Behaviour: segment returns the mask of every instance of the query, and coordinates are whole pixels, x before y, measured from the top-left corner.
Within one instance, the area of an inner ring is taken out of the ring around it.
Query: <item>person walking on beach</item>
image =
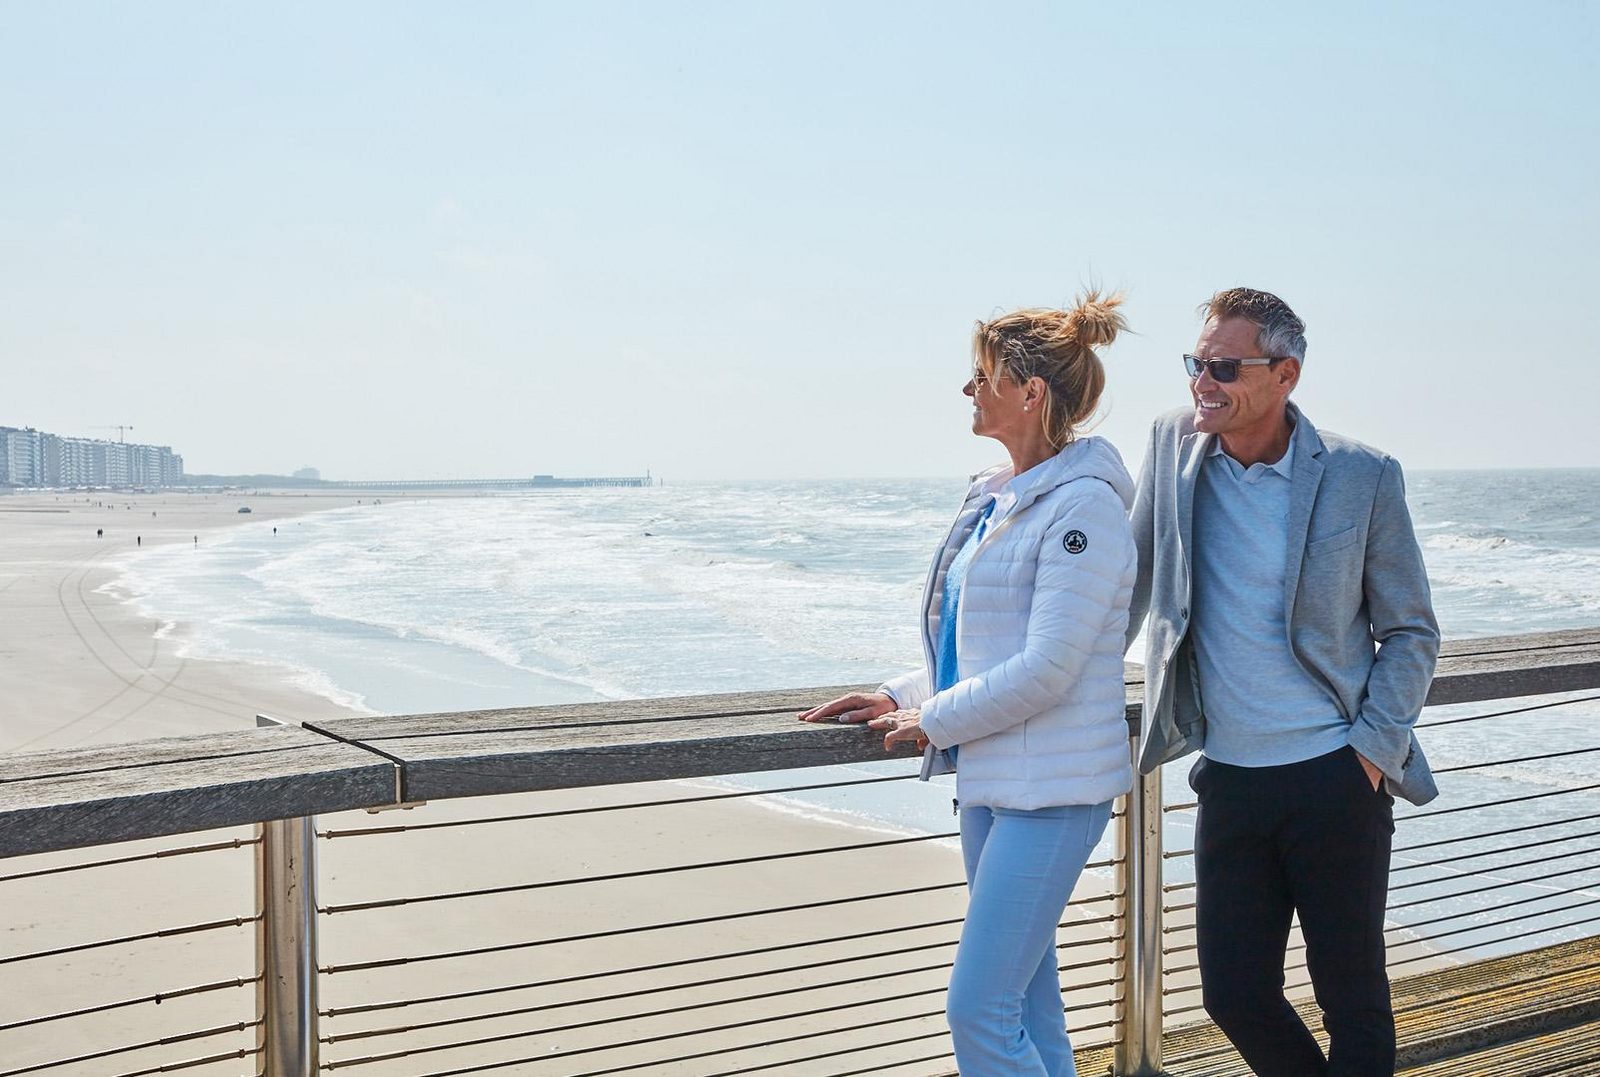
[[[976,477],[928,572],[921,615],[925,665],[871,693],[845,696],[802,713],[801,720],[863,722],[885,734],[885,749],[906,743],[924,748],[923,778],[958,763],[957,794],[969,903],[947,994],[946,1012],[961,1073],[1074,1077],[1072,1050],[1065,1026],[1057,959],[1057,926],[1083,868],[1109,821],[1112,799],[1131,788],[1122,661],[1124,636],[1137,562],[1127,515],[1133,482],[1111,443],[1079,433],[1099,404],[1105,374],[1095,348],[1111,343],[1125,326],[1118,297],[1088,293],[1072,311],[1027,309],[978,324],[974,334],[974,370],[963,391],[973,400],[972,431],[1002,442],[1012,461]]]
[[[1139,576],[1126,638],[1130,647],[1148,611],[1143,772],[1198,748],[1189,781],[1199,797],[1195,835],[1196,929],[1204,1006],[1255,1073],[1271,1077],[1389,1077],[1395,1067],[1395,1037],[1383,933],[1393,820],[1391,791],[1419,805],[1437,794],[1431,773],[1411,731],[1431,682],[1440,641],[1426,574],[1405,501],[1401,466],[1385,453],[1315,427],[1290,400],[1305,359],[1304,324],[1280,298],[1255,289],[1217,292],[1202,308],[1205,322],[1193,355],[1183,355],[1192,404],[1155,420],[1131,518],[1139,552]],[[1282,991],[1287,940],[1293,915],[1299,916],[1310,977],[1331,1045],[1327,1058]]]

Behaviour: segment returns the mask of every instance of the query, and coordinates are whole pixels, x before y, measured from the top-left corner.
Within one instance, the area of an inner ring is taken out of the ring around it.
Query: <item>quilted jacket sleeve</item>
[[[921,706],[931,692],[931,680],[929,670],[925,667],[891,679],[880,686],[879,691],[889,695],[900,709],[913,709]]]

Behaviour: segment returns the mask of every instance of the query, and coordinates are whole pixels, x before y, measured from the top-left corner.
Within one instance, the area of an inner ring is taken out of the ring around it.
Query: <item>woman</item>
[[[1105,374],[1095,350],[1125,328],[1118,297],[1089,292],[1072,311],[1027,309],[976,325],[973,372],[963,391],[974,400],[972,432],[1001,441],[1012,463],[978,476],[930,569],[921,610],[926,667],[888,682],[876,693],[844,696],[799,715],[805,721],[864,722],[885,733],[885,749],[908,742],[925,747],[924,777],[959,760],[957,791],[969,903],[945,1007],[962,1074],[1072,1077],[1075,1072],[1064,1021],[1055,947],[1057,925],[1082,869],[1108,823],[1113,798],[1129,790],[1132,778],[1125,722],[1122,654],[1137,560],[1128,518],[1134,485],[1113,445],[1078,432],[1099,405]]]

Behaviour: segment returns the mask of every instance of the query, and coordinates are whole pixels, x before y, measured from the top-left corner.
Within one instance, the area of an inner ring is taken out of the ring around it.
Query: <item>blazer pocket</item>
[[[1306,556],[1313,559],[1331,554],[1354,544],[1358,537],[1358,528],[1353,526],[1335,534],[1309,542],[1306,547]]]

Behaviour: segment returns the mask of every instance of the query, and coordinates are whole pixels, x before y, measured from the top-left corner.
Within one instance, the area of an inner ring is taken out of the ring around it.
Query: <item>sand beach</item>
[[[252,727],[260,712],[295,721],[353,713],[323,697],[295,688],[293,680],[268,666],[189,659],[182,654],[183,629],[140,617],[123,600],[98,590],[114,578],[106,563],[136,548],[169,544],[196,545],[224,527],[283,528],[307,513],[357,505],[357,496],[290,493],[192,493],[126,494],[62,492],[0,496],[0,611],[0,752],[40,750]]]

